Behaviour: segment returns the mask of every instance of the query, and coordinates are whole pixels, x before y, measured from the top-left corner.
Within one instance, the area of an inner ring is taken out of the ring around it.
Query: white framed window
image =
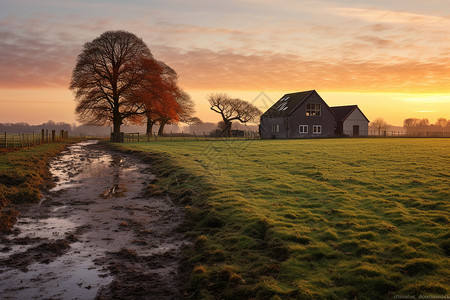
[[[306,116],[320,116],[321,114],[321,104],[309,103],[307,103],[306,106]]]
[[[313,134],[321,134],[322,130],[320,129],[322,129],[321,125],[313,125]]]
[[[277,132],[278,133],[280,129],[280,128],[279,124],[274,124],[273,123],[271,132]]]
[[[299,125],[299,133],[308,133],[308,125]]]

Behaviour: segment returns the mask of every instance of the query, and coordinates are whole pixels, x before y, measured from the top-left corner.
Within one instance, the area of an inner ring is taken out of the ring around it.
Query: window
[[[313,125],[313,134],[321,134],[321,125]]]
[[[308,133],[308,125],[299,125],[299,133]]]
[[[306,108],[306,116],[320,116],[321,114],[321,104],[307,103]]]
[[[279,132],[280,126],[279,128],[279,124],[274,124],[273,123],[271,132]]]
[[[276,108],[280,111],[282,111],[287,109],[288,108],[287,106],[287,102],[284,102],[284,101]]]
[[[279,104],[277,108],[279,111],[283,111],[287,109],[288,108],[287,105],[287,101],[289,98],[289,96],[286,96],[281,99],[280,98]]]

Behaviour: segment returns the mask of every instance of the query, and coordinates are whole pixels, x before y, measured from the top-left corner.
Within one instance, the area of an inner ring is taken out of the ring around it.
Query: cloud
[[[447,95],[443,94],[441,95],[426,95],[410,96],[412,95],[398,97],[398,99],[402,100],[402,101],[410,103],[422,103],[435,104],[439,104],[450,103],[450,95]]]
[[[257,26],[250,28],[236,27],[219,27],[162,21],[149,22],[143,18],[131,21],[115,20],[106,17],[94,19],[72,16],[57,17],[48,15],[45,19],[41,16],[25,19],[11,17],[0,20],[0,69],[0,88],[21,88],[68,87],[73,67],[84,43],[111,29],[124,29],[135,33],[147,42],[155,56],[172,66],[180,75],[180,82],[187,89],[289,90],[293,91],[312,88],[331,91],[414,92],[450,92],[450,63],[450,51],[445,41],[446,35],[434,34],[405,36],[401,28],[394,24],[379,24],[356,26],[352,23],[334,27],[328,24],[284,22],[269,30]],[[429,43],[434,39],[439,39],[441,43]]]
[[[394,41],[377,37],[375,36],[360,36],[355,38],[358,40],[360,40],[368,43],[376,47],[380,48],[393,47],[397,46],[397,45]]]
[[[76,50],[72,47],[73,45],[58,44],[42,39],[24,36],[11,32],[7,32],[0,30],[0,50],[2,54],[0,57],[0,69],[3,70],[0,74],[0,86],[13,88],[18,87],[52,87],[68,85],[68,79],[67,74],[70,74],[70,70],[71,66],[74,62],[73,58]]]
[[[448,84],[450,69],[449,65],[444,62],[440,63],[425,63],[414,61],[410,61],[399,63],[379,62],[307,60],[299,56],[279,53],[266,53],[247,55],[226,52],[215,52],[204,49],[199,49],[185,52],[178,49],[164,47],[155,49],[155,53],[179,72],[181,83],[185,88],[200,89],[279,90],[292,91],[307,89],[316,89],[332,91],[390,92],[450,92]]]
[[[359,19],[363,21],[378,23],[396,23],[416,25],[422,25],[444,27],[450,27],[450,17],[444,17],[431,15],[419,14],[408,12],[394,11],[377,9],[367,8],[338,7],[336,7],[328,10],[328,11],[344,17],[350,17]]]

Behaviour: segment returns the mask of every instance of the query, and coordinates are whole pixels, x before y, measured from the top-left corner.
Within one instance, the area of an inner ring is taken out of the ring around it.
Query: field
[[[193,249],[187,252],[187,263],[190,267],[190,285],[198,298],[273,298],[385,299],[409,295],[445,295],[450,293],[450,202],[450,139],[399,139],[248,140],[212,141],[194,142],[190,141],[139,143],[116,145],[123,150],[143,152],[151,161],[160,178],[150,189],[150,193],[171,193],[175,199],[186,205],[187,229],[195,242]]]

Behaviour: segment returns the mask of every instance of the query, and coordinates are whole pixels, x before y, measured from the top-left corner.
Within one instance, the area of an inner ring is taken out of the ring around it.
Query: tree
[[[177,122],[179,118],[178,114],[181,110],[181,106],[177,103],[176,98],[179,93],[179,89],[177,85],[177,73],[163,62],[144,58],[141,63],[144,67],[145,71],[145,75],[140,85],[140,88],[132,91],[127,96],[133,103],[143,105],[144,114],[135,116],[129,120],[131,123],[140,124],[146,122],[147,126],[147,134],[151,134],[153,125],[159,123],[161,131],[161,122],[163,125],[170,121]]]
[[[224,129],[222,133],[224,136],[229,137],[231,136],[231,126],[233,120],[237,120],[243,123],[257,121],[257,119],[262,113],[256,106],[240,99],[234,99],[225,94],[219,93],[217,94],[212,94],[208,96],[208,100],[211,106],[211,110],[212,110],[220,114],[223,120],[224,124]]]
[[[193,117],[195,111],[193,102],[188,94],[178,87],[177,81],[178,77],[176,72],[163,62],[150,59],[143,59],[142,64],[145,70],[145,76],[141,83],[140,88],[131,92],[128,97],[135,103],[143,103],[144,115],[137,115],[130,119],[131,123],[140,124],[146,122],[147,126],[147,134],[151,134],[153,125],[159,124],[159,128],[158,135],[163,135],[163,131],[166,124],[175,124],[179,122],[190,124],[201,122],[199,118]]]
[[[171,116],[167,114],[160,114],[158,121],[160,126],[158,131],[158,135],[162,136],[163,134],[164,128],[166,124],[175,124],[179,122],[188,123],[188,125],[191,121],[192,115],[195,111],[194,108],[194,104],[190,97],[186,92],[179,88],[172,92],[171,96],[175,102],[177,106],[177,110],[175,112],[175,116]]]
[[[420,120],[416,118],[406,118],[403,123],[403,127],[408,133],[414,131],[416,129],[420,122]]]
[[[382,135],[381,134],[382,129],[384,132],[389,126],[389,125],[383,118],[379,117],[370,123],[370,126],[375,129],[378,130],[378,135]]]
[[[72,74],[70,89],[74,91],[77,103],[76,110],[79,119],[83,124],[96,125],[113,124],[114,141],[120,141],[120,127],[126,119],[143,113],[143,103],[136,102],[127,97],[133,90],[137,90],[146,74],[145,68],[142,64],[144,58],[153,59],[151,52],[144,42],[133,34],[125,31],[107,31],[91,42],[84,44],[82,52],[77,58],[77,62]]]
[[[448,122],[445,118],[438,118],[435,124],[437,126],[442,127],[442,128],[447,126]]]

